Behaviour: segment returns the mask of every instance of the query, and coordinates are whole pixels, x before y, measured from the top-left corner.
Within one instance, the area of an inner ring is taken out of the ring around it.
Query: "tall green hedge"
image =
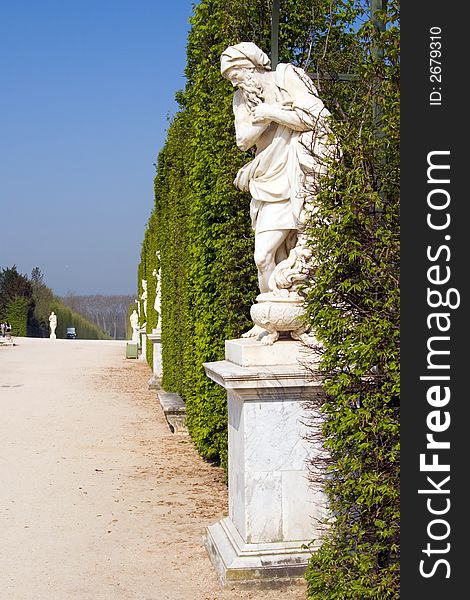
[[[398,293],[399,75],[398,3],[389,1],[384,15],[388,31],[378,36],[369,17],[369,1],[312,0],[281,1],[280,60],[301,64],[311,72],[322,98],[333,115],[332,126],[344,152],[317,196],[319,207],[309,226],[317,264],[314,282],[308,291],[308,317],[324,347],[321,364],[328,398],[320,407],[325,416],[324,439],[331,455],[326,490],[335,519],[323,547],[312,556],[307,574],[309,598],[317,600],[398,599],[398,532],[399,500],[398,425],[399,297]],[[179,110],[169,127],[166,143],[159,156],[155,184],[155,209],[143,244],[139,275],[148,274],[155,267],[153,253],[159,250],[162,276],[163,387],[180,394],[186,402],[190,433],[201,455],[226,462],[226,393],[206,377],[201,363],[224,358],[224,339],[238,337],[249,325],[249,308],[257,294],[256,271],[253,262],[253,239],[249,219],[249,197],[236,191],[232,182],[237,170],[251,157],[236,149],[231,102],[234,89],[219,75],[220,54],[229,44],[250,40],[269,51],[271,2],[257,0],[202,0],[195,9],[187,49],[186,89],[178,94]],[[352,74],[349,81],[337,80],[336,73]]]
[[[386,24],[386,31],[380,34],[370,17],[369,2],[349,2],[346,12],[342,2],[331,3],[332,26],[327,39],[320,36],[313,55],[320,69],[333,70],[349,61],[356,76],[354,83],[324,82],[322,91],[334,115],[332,125],[343,152],[342,160],[331,166],[328,181],[321,181],[318,212],[312,217],[310,235],[315,251],[317,268],[308,296],[310,322],[324,346],[321,367],[326,377],[325,386],[328,396],[321,408],[325,416],[324,437],[330,456],[326,489],[333,517],[329,538],[312,557],[307,574],[309,598],[317,600],[395,600],[399,598],[399,161],[399,15],[397,2],[389,2],[384,13],[379,14]],[[330,45],[343,48],[343,57],[327,49]],[[354,37],[347,34],[348,26],[356,27],[363,23]],[[312,479],[319,474],[314,469]]]
[[[188,244],[185,201],[188,196],[187,174],[189,163],[189,150],[187,142],[190,132],[187,111],[181,110],[170,125],[166,145],[159,155],[157,173],[155,180],[155,212],[158,217],[157,240],[160,256],[161,276],[162,342],[163,388],[178,393],[185,399],[185,378],[184,349],[189,337],[186,327],[188,311],[189,293],[189,285],[186,274],[188,255]]]
[[[157,326],[158,316],[154,308],[156,289],[156,280],[155,271],[158,271],[159,265],[159,261],[156,255],[157,251],[156,226],[156,215],[155,210],[153,210],[147,223],[141,248],[140,262],[138,268],[138,276],[137,289],[140,303],[141,301],[140,311],[141,309],[140,322],[141,327],[146,322],[146,334],[152,333],[153,329]],[[153,364],[153,345],[151,341],[146,339],[146,348],[142,349],[146,352],[146,360],[151,368]],[[147,314],[145,318],[141,296],[143,291],[142,280],[147,280]],[[137,306],[132,306],[130,313],[135,307],[137,311]]]
[[[227,463],[227,420],[225,391],[206,377],[202,363],[224,359],[224,340],[238,337],[251,326],[249,312],[258,292],[256,273],[253,257],[254,244],[249,215],[250,197],[236,190],[233,181],[238,169],[252,157],[251,153],[242,153],[236,146],[232,106],[233,88],[220,74],[220,55],[228,45],[251,40],[269,53],[271,24],[271,3],[259,0],[247,2],[239,0],[202,0],[195,8],[187,45],[186,88],[177,94],[180,109],[170,124],[166,143],[159,156],[155,181],[155,236],[146,228],[138,274],[152,272],[155,262],[152,253],[160,251],[162,280],[162,341],[163,385],[166,390],[179,393],[186,402],[188,428],[198,450],[205,457]],[[311,21],[311,3],[304,0],[285,0],[280,35],[280,54],[283,61],[300,61],[307,56]]]
[[[26,336],[34,308],[33,288],[30,281],[27,276],[19,273],[15,264],[10,268],[0,269],[0,321],[8,321],[12,327],[12,334],[19,336]]]
[[[8,321],[11,326],[11,334],[14,336],[18,336],[23,337],[27,335],[28,316],[30,312],[30,303],[29,299],[23,296],[16,296],[10,300],[5,309],[6,321]]]

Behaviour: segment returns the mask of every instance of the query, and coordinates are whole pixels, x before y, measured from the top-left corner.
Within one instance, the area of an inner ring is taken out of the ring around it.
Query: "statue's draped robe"
[[[274,123],[270,126],[275,128],[272,141],[266,148],[256,153],[255,158],[240,169],[234,182],[240,190],[249,191],[252,197],[251,206],[252,225],[256,232],[284,229],[297,230],[302,220],[301,215],[304,204],[304,194],[302,188],[302,183],[305,177],[317,175],[326,172],[325,157],[333,150],[328,135],[329,130],[326,118],[330,114],[319,97],[313,83],[303,70],[288,64],[279,64],[275,72],[275,80],[279,104],[283,103],[286,110],[296,111],[304,127],[304,131],[296,131],[289,127]],[[243,102],[241,90],[236,90],[234,98],[234,109]]]

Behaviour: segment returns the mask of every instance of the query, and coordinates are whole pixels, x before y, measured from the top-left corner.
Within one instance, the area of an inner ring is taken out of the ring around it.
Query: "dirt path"
[[[155,394],[146,386],[151,373],[145,362],[125,358],[125,342],[105,342],[17,338],[15,347],[0,347],[0,557],[0,600],[274,600],[305,600],[304,587],[280,591],[249,592],[220,587],[202,543],[205,527],[227,514],[227,491],[221,470],[204,462],[195,451],[188,436],[170,433]]]

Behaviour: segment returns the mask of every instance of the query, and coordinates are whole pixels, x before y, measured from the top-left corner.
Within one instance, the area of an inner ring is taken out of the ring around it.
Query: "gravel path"
[[[16,338],[14,347],[0,347],[0,558],[0,600],[305,600],[304,586],[280,591],[244,591],[220,587],[202,543],[205,527],[227,514],[227,492],[221,470],[203,461],[196,452],[188,436],[170,433],[154,391],[149,391],[147,384],[152,372],[143,361],[125,358],[125,342]]]

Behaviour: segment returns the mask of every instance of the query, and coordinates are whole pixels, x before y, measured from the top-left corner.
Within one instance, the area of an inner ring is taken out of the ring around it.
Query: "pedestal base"
[[[154,373],[154,375],[148,380],[148,389],[151,390],[157,390],[161,388],[161,378],[157,378]]]
[[[186,408],[183,399],[176,393],[165,392],[164,390],[160,389],[157,394],[166,419],[172,433],[188,433],[186,425]]]
[[[143,332],[141,332],[141,353],[138,360],[142,360],[146,361],[147,359],[147,334]]]
[[[311,553],[310,549],[301,547],[308,544],[310,540],[304,542],[248,543],[243,540],[229,517],[228,517],[207,528],[204,543],[212,563],[216,570],[220,583],[224,586],[233,583],[244,587],[277,588],[295,584],[304,584],[304,575]]]
[[[277,587],[302,579],[312,549],[319,546],[324,535],[328,512],[321,476],[314,489],[309,480],[309,464],[316,464],[320,469],[326,456],[321,442],[321,418],[317,411],[306,407],[306,402],[323,393],[322,378],[311,370],[316,366],[310,350],[293,340],[276,342],[271,348],[252,338],[226,341],[226,360],[204,364],[207,375],[227,390],[228,412],[228,460],[229,516],[207,529],[206,546],[221,582],[268,587]]]
[[[149,379],[148,384],[149,389],[160,389],[161,387],[163,371],[162,368],[162,355],[161,332],[159,329],[154,329],[151,333],[147,335],[147,340],[150,340],[153,346],[153,376]]]

